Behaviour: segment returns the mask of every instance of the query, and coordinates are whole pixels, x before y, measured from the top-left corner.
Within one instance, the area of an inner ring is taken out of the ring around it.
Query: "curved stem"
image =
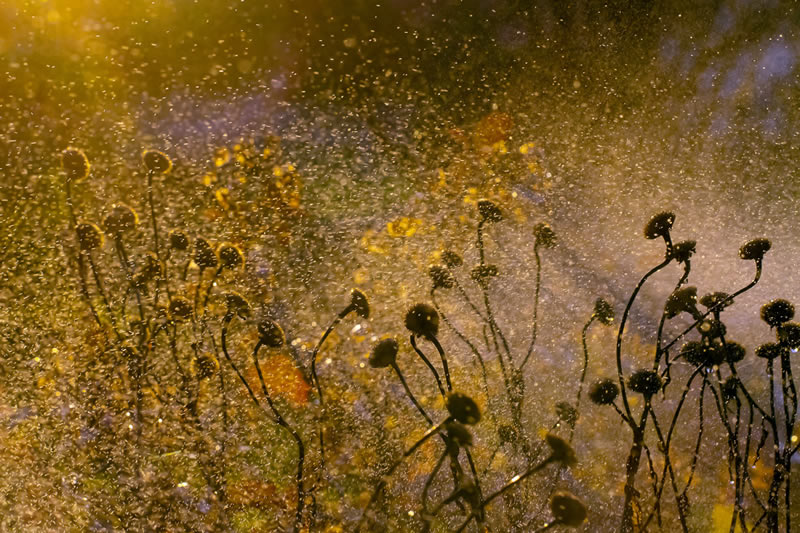
[[[534,252],[536,264],[536,277],[534,303],[534,307],[532,331],[531,341],[525,357],[520,367],[520,369],[524,368],[531,356],[537,337],[538,313],[539,298],[541,283],[541,261],[539,253],[539,243],[538,239],[534,246]]]
[[[416,342],[415,335],[412,333],[410,336],[410,343],[415,351],[422,360],[430,370],[433,375],[435,379],[440,392],[442,398],[446,398],[447,394],[442,383],[438,372],[427,357],[418,347]]]
[[[394,371],[400,380],[403,387],[407,395],[417,409],[429,425],[433,425],[433,421],[418,401],[410,389],[401,371],[396,363],[392,363],[391,367]]]

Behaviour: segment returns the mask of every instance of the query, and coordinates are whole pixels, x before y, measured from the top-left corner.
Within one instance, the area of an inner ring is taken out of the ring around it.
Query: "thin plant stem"
[[[446,398],[447,394],[442,383],[438,372],[424,353],[418,348],[416,341],[416,336],[412,333],[410,336],[410,343],[417,354],[422,360],[429,369],[433,375],[440,392],[442,398]]]

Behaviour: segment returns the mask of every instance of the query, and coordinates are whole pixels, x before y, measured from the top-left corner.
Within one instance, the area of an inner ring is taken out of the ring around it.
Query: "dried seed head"
[[[762,319],[771,327],[776,327],[791,320],[794,316],[794,306],[788,301],[784,299],[775,299],[762,306],[760,313]]]
[[[697,302],[697,291],[696,287],[689,286],[675,290],[668,298],[665,307],[665,313],[667,318],[673,318],[682,312],[686,312],[694,316],[698,314],[696,306]]]
[[[280,348],[285,342],[285,335],[281,327],[271,319],[265,318],[259,322],[257,327],[258,329],[259,339],[261,343],[270,348]]]
[[[490,264],[483,265],[479,265],[473,268],[471,272],[471,278],[475,281],[480,284],[486,284],[492,277],[496,277],[498,274],[498,269],[496,265]]]
[[[162,152],[155,150],[145,150],[142,154],[142,159],[147,170],[156,173],[165,174],[169,173],[172,168],[172,163],[169,157]]]
[[[672,256],[678,263],[685,263],[689,261],[692,256],[696,251],[696,241],[692,240],[686,240],[674,244],[672,251]]]
[[[69,147],[61,153],[61,165],[66,174],[68,180],[76,182],[84,180],[88,177],[90,170],[90,165],[88,159],[82,150],[73,147]]]
[[[433,265],[429,267],[428,273],[433,283],[433,288],[436,289],[440,288],[447,289],[454,287],[455,282],[454,278],[450,271],[444,265]]]
[[[788,353],[788,348],[780,344],[776,343],[766,343],[756,348],[755,355],[761,358],[769,360],[774,359]]]
[[[188,299],[180,296],[177,296],[172,298],[169,305],[169,315],[174,320],[181,321],[190,319],[193,313],[193,305]]]
[[[195,242],[194,253],[193,257],[194,261],[200,269],[215,268],[218,264],[218,259],[214,250],[206,239],[198,237]]]
[[[647,223],[644,228],[644,236],[648,239],[655,239],[659,237],[668,237],[675,219],[675,214],[671,212],[662,212],[653,216]]]
[[[590,388],[588,394],[591,401],[598,405],[611,405],[616,399],[619,393],[619,386],[613,379],[604,379],[594,383]]]
[[[548,433],[545,437],[545,441],[551,450],[551,459],[565,466],[569,467],[573,466],[578,462],[574,451],[568,441],[552,433]]]
[[[586,519],[587,515],[587,511],[585,505],[571,493],[566,491],[558,491],[552,494],[550,505],[552,513],[556,522],[561,525],[576,528],[582,525]]]
[[[449,268],[457,268],[463,264],[463,260],[461,256],[457,253],[452,251],[444,251],[441,255],[442,262]]]
[[[369,363],[372,368],[384,368],[395,364],[399,348],[398,342],[393,338],[385,338],[378,342],[374,347],[369,358]]]
[[[446,407],[451,416],[457,421],[463,424],[473,425],[479,422],[481,418],[481,414],[478,406],[475,401],[468,396],[462,393],[453,391],[448,394],[446,400]]]
[[[697,327],[698,332],[704,337],[711,339],[715,339],[723,337],[727,330],[724,324],[720,321],[713,319],[705,319]]]
[[[251,308],[249,302],[242,296],[238,293],[232,291],[225,294],[225,300],[228,311],[236,314],[241,318],[245,319],[251,315]]]
[[[439,316],[435,308],[427,304],[422,303],[418,303],[411,308],[407,313],[405,319],[405,325],[407,329],[417,336],[425,338],[435,337],[438,333],[439,321]]]
[[[746,349],[740,344],[736,342],[732,341],[726,341],[726,346],[727,350],[725,356],[725,361],[731,364],[735,364],[743,360],[746,355]]]
[[[140,266],[139,271],[143,277],[147,281],[160,277],[162,273],[161,265],[156,255],[152,252],[147,252],[143,258]]]
[[[719,305],[718,310],[721,310],[728,307],[734,303],[733,299],[729,299],[730,294],[723,292],[715,292],[704,295],[699,301],[699,303],[708,309],[714,308]]]
[[[771,240],[764,238],[758,238],[747,242],[740,247],[739,254],[740,258],[746,260],[754,260],[758,261],[762,259],[766,252],[770,250],[771,246]]]
[[[683,345],[680,353],[690,364],[700,367],[700,366],[709,368],[720,365],[725,360],[726,352],[723,346],[715,343],[707,344],[695,341],[690,341]]]
[[[628,381],[628,387],[633,391],[642,394],[647,397],[651,397],[659,391],[662,385],[661,379],[658,373],[653,371],[643,369],[635,372],[631,375]]]
[[[721,383],[721,392],[724,400],[726,401],[733,400],[737,395],[738,390],[740,383],[739,379],[735,377],[729,377],[728,379]]]
[[[233,270],[243,266],[244,262],[244,256],[240,249],[235,245],[228,243],[224,243],[219,246],[218,255],[221,267]]]
[[[558,419],[566,423],[569,427],[574,428],[579,416],[579,414],[576,408],[567,401],[557,402],[555,406],[555,411]]]
[[[100,248],[103,246],[104,240],[104,236],[100,229],[95,224],[89,223],[79,223],[76,227],[76,231],[81,251],[88,251]]]
[[[557,243],[557,236],[550,226],[545,222],[540,222],[534,226],[534,235],[536,240],[536,244],[545,248],[553,248]]]
[[[137,213],[128,205],[120,203],[120,204],[113,204],[103,221],[103,225],[107,233],[117,238],[123,234],[132,230],[136,227],[139,221]]]
[[[367,296],[364,292],[358,289],[351,289],[351,301],[350,306],[356,313],[360,317],[364,319],[368,319],[370,315],[370,308]]]
[[[778,338],[781,344],[793,350],[800,348],[800,324],[793,322],[786,322],[778,326],[777,330]]]
[[[213,354],[203,352],[193,359],[193,370],[198,379],[202,380],[213,377],[219,369],[219,362]]]
[[[478,201],[477,205],[480,217],[484,221],[490,223],[495,223],[503,220],[503,216],[498,206],[493,202],[487,199],[483,199]]]
[[[172,249],[180,251],[185,251],[189,246],[189,238],[184,232],[180,230],[175,229],[169,232],[169,245]]]
[[[455,442],[458,446],[463,447],[471,446],[473,443],[472,433],[462,424],[456,421],[450,421],[445,424],[445,430],[449,439]]]
[[[614,320],[614,310],[610,303],[599,297],[595,302],[593,314],[601,323],[608,326],[612,324]]]

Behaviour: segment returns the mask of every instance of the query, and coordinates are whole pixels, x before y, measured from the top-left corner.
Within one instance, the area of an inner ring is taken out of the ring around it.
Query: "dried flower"
[[[574,451],[570,444],[564,439],[552,433],[548,433],[545,437],[545,441],[551,450],[551,459],[562,464],[563,465],[569,467],[573,466],[578,462]]]
[[[398,342],[393,338],[385,338],[377,343],[374,347],[369,357],[369,363],[372,368],[383,368],[391,366],[395,364],[399,348]]]
[[[788,301],[784,299],[775,299],[762,306],[760,313],[761,318],[771,327],[776,327],[790,320],[794,317],[794,306]]]
[[[138,223],[139,219],[137,213],[129,206],[121,203],[112,205],[111,209],[104,219],[103,225],[107,233],[117,238],[123,234],[134,229]]]
[[[725,325],[720,321],[712,319],[705,319],[696,327],[702,336],[711,339],[719,338],[725,335],[726,331],[727,331]]]
[[[197,355],[193,361],[193,367],[196,377],[201,380],[207,379],[215,375],[219,368],[219,362],[213,354],[205,352]]]
[[[163,174],[169,173],[172,168],[172,163],[169,157],[162,152],[155,150],[145,150],[142,154],[142,159],[145,166],[151,172]]]
[[[667,318],[673,318],[682,312],[686,312],[695,317],[699,316],[696,306],[697,302],[697,291],[696,287],[690,286],[675,290],[668,298],[665,307],[665,313]]]
[[[407,329],[417,336],[425,338],[435,337],[438,333],[439,321],[439,315],[435,308],[427,304],[422,303],[418,303],[411,308],[407,313],[405,319],[405,325]]]
[[[285,342],[285,335],[281,327],[275,322],[269,318],[265,318],[259,322],[257,326],[259,337],[259,342],[268,347],[273,348],[280,348]]]
[[[503,217],[501,212],[497,205],[489,200],[483,199],[478,201],[477,205],[479,213],[483,221],[490,223],[494,223],[502,221]]]
[[[658,392],[663,384],[658,373],[650,370],[646,370],[642,369],[635,372],[631,375],[628,381],[628,387],[633,391],[642,394],[647,397],[650,397]]]
[[[727,349],[725,356],[725,361],[731,364],[737,363],[744,359],[746,353],[746,349],[740,344],[736,342],[732,341],[726,341],[725,346]]]
[[[671,212],[662,212],[653,216],[644,227],[644,236],[648,239],[654,239],[660,237],[667,238],[675,220],[675,214]]]
[[[473,425],[479,422],[481,418],[481,414],[476,402],[466,395],[462,393],[453,391],[448,394],[446,400],[446,407],[451,416],[457,421],[464,424]]]
[[[619,393],[619,386],[613,379],[603,379],[593,384],[588,391],[588,396],[592,402],[598,405],[611,405],[616,399]]]
[[[574,428],[579,416],[577,409],[568,402],[562,401],[555,404],[555,409],[558,419],[564,422],[570,427]]]
[[[456,421],[450,421],[445,424],[445,428],[448,438],[457,444],[458,446],[463,447],[471,446],[473,443],[472,433],[462,424]]]
[[[774,359],[788,353],[788,349],[787,347],[777,343],[766,343],[756,348],[755,355],[761,358],[769,360]]]
[[[219,246],[218,255],[221,267],[233,270],[240,267],[244,264],[244,256],[240,249],[235,245],[228,243],[224,243]]]
[[[728,307],[734,303],[733,299],[729,299],[730,295],[724,292],[714,292],[704,295],[699,301],[699,303],[708,309],[717,308],[718,311]]]
[[[79,223],[76,227],[77,236],[80,248],[83,251],[88,251],[102,247],[104,242],[104,237],[102,232],[95,224],[89,223]]]
[[[746,260],[754,260],[758,261],[762,260],[766,252],[770,250],[771,246],[771,240],[764,238],[757,238],[749,241],[742,245],[739,251],[740,258]]]
[[[786,322],[778,326],[777,331],[779,342],[790,349],[796,349],[800,348],[800,324],[793,322]]]
[[[696,241],[692,240],[686,240],[674,244],[672,252],[672,256],[678,263],[685,263],[689,261],[692,256],[696,251]]]
[[[187,320],[193,315],[193,304],[186,298],[178,296],[171,299],[169,306],[169,315],[174,320]]]
[[[557,236],[550,226],[545,222],[540,222],[534,226],[533,232],[536,240],[536,244],[545,248],[553,248],[557,243]]]
[[[457,253],[452,251],[444,251],[441,255],[442,262],[449,268],[455,268],[460,266],[463,264],[463,260],[461,256]]]
[[[593,314],[601,323],[608,326],[612,324],[614,320],[614,310],[610,303],[599,297],[595,302]]]
[[[479,265],[473,268],[471,272],[471,278],[480,284],[488,283],[489,279],[498,275],[498,269],[496,265],[490,264],[483,265]]]
[[[582,525],[586,519],[587,515],[587,511],[585,505],[571,493],[567,491],[556,491],[551,498],[550,507],[556,523],[569,527],[578,527]]]
[[[61,165],[67,176],[68,180],[76,182],[84,180],[88,177],[90,170],[90,165],[87,157],[82,150],[73,147],[69,147],[61,153]]]
[[[241,295],[232,291],[225,294],[225,300],[228,311],[237,314],[239,317],[244,319],[250,316],[251,312],[251,308],[249,302]]]
[[[351,300],[350,307],[355,311],[357,315],[364,319],[368,319],[370,315],[370,309],[368,299],[365,293],[358,289],[351,289]]]
[[[449,270],[445,267],[441,265],[430,265],[428,272],[430,277],[433,282],[433,288],[436,289],[440,288],[447,289],[452,288],[455,283],[455,279]]]
[[[683,345],[680,354],[691,364],[695,366],[712,367],[720,365],[725,359],[726,353],[722,346],[717,344],[706,344],[696,341],[690,341]]]
[[[199,237],[195,240],[194,254],[193,258],[199,269],[214,268],[218,265],[218,259],[214,250],[206,239]]]
[[[173,250],[183,251],[187,249],[189,245],[189,238],[184,232],[180,230],[175,229],[169,232],[169,245]]]
[[[730,377],[720,384],[721,392],[724,400],[729,401],[735,399],[737,395],[738,389],[740,385],[739,379],[735,377]]]

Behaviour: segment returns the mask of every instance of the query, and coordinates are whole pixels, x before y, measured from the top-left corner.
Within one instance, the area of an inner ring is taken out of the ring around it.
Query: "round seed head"
[[[183,231],[175,229],[169,232],[169,244],[170,248],[180,251],[185,251],[189,246],[189,238]]]
[[[794,306],[788,301],[784,299],[775,299],[762,306],[760,313],[762,319],[771,327],[776,327],[791,320],[794,316]]]
[[[369,358],[369,363],[372,368],[384,368],[395,364],[399,348],[398,342],[393,338],[387,338],[378,342],[374,347]]]
[[[250,316],[251,312],[251,308],[249,302],[244,297],[237,293],[232,291],[225,294],[225,300],[228,311],[237,314],[239,317],[244,319]]]
[[[665,307],[665,313],[667,318],[673,318],[682,312],[686,312],[693,315],[697,314],[696,303],[697,305],[697,291],[696,287],[689,286],[674,291],[668,298]]]
[[[473,425],[479,422],[481,418],[481,414],[477,404],[468,396],[462,393],[453,391],[447,395],[446,402],[446,407],[451,416],[457,421],[463,424]]]
[[[458,446],[463,447],[471,446],[473,443],[472,433],[462,424],[456,421],[450,421],[445,424],[445,430],[449,439],[456,443]]]
[[[589,397],[592,402],[598,405],[610,405],[614,403],[619,393],[619,386],[613,379],[603,379],[593,384],[590,388],[588,394]]]
[[[584,504],[572,494],[566,491],[557,491],[552,495],[550,505],[551,511],[556,522],[564,526],[576,528],[582,525],[586,519],[587,515],[587,510]]]
[[[727,331],[725,325],[720,321],[712,319],[710,320],[707,319],[698,324],[697,329],[701,334],[704,337],[711,339],[719,338],[725,335],[726,331]]]
[[[285,336],[283,330],[277,323],[270,319],[267,318],[260,321],[257,325],[260,342],[266,346],[272,348],[280,348],[285,342]]]
[[[193,313],[193,305],[188,299],[180,296],[176,296],[170,301],[169,308],[169,314],[172,319],[180,321],[190,319]]]
[[[194,254],[193,259],[199,268],[203,269],[216,267],[218,263],[218,259],[214,250],[206,239],[199,237],[195,240]]]
[[[100,229],[95,224],[89,223],[79,223],[76,227],[76,231],[81,251],[88,251],[100,248],[103,246],[104,240],[104,236]]]
[[[766,343],[756,348],[755,355],[761,358],[769,360],[774,359],[788,353],[788,348],[780,344],[776,343]]]
[[[647,223],[644,228],[644,236],[648,239],[655,239],[659,237],[667,237],[673,225],[675,218],[675,214],[671,212],[662,212],[653,216]]]
[[[718,366],[724,362],[726,357],[726,350],[721,344],[715,343],[706,344],[695,341],[690,341],[683,345],[681,349],[681,355],[691,364],[695,366],[699,366],[711,368],[715,366]]]
[[[714,308],[719,305],[718,310],[721,310],[728,307],[734,303],[733,299],[729,299],[730,294],[723,292],[715,292],[704,295],[699,301],[699,303],[708,309]]]
[[[534,226],[534,235],[536,240],[536,244],[546,248],[553,248],[557,243],[557,236],[550,226],[544,222],[540,222]]]
[[[601,323],[607,326],[611,325],[614,320],[614,310],[610,303],[599,297],[595,302],[593,314]]]
[[[568,441],[552,433],[548,433],[545,437],[545,441],[551,450],[551,458],[565,466],[572,467],[578,462],[574,451]]]
[[[558,419],[566,423],[569,427],[574,428],[579,416],[577,409],[568,402],[564,401],[556,403],[555,410]]]
[[[137,213],[128,205],[120,203],[120,204],[113,204],[103,221],[103,225],[107,233],[115,237],[118,237],[125,233],[135,229],[139,221]]]
[[[212,353],[202,353],[193,359],[193,368],[196,376],[201,380],[213,377],[219,369],[219,363]]]
[[[480,217],[483,221],[491,223],[499,222],[503,220],[503,216],[498,206],[490,200],[483,199],[478,201],[477,205]]]
[[[486,284],[492,278],[498,276],[498,269],[496,265],[490,264],[486,264],[484,265],[479,265],[473,268],[471,272],[471,278],[475,281],[480,284]]]
[[[628,381],[628,387],[635,392],[642,394],[647,397],[653,396],[655,394],[659,391],[662,385],[661,379],[658,373],[653,371],[643,369],[635,372],[630,377]]]
[[[739,343],[732,341],[726,341],[727,350],[725,354],[725,361],[731,364],[737,363],[744,359],[746,353],[746,349]]]
[[[84,180],[88,177],[90,170],[90,165],[88,159],[82,150],[73,147],[69,147],[61,153],[61,165],[67,176],[68,180],[76,182]]]
[[[142,154],[142,159],[144,164],[148,171],[161,174],[168,174],[172,168],[172,163],[169,157],[162,152],[155,150],[145,150]]]
[[[778,338],[781,344],[793,350],[800,348],[800,324],[793,322],[786,322],[778,326]]]
[[[368,319],[370,315],[370,308],[367,296],[364,292],[358,289],[351,289],[351,301],[350,305],[359,317],[364,319]]]
[[[453,287],[455,283],[454,277],[446,267],[442,265],[433,265],[429,267],[428,273],[433,283],[433,288],[435,289],[439,288],[448,289]]]
[[[732,400],[736,398],[740,382],[738,378],[734,377],[729,377],[728,379],[721,383],[721,392],[724,400],[727,401]]]
[[[235,245],[228,243],[223,243],[219,248],[218,253],[220,264],[223,268],[234,270],[244,265],[244,256],[240,249]]]
[[[771,240],[764,238],[758,238],[747,242],[740,247],[739,254],[740,258],[746,260],[753,260],[760,261],[766,253],[771,247]]]
[[[686,263],[696,251],[696,241],[692,240],[687,240],[676,243],[673,247],[672,255],[675,260],[680,263]]]
[[[411,308],[407,313],[405,319],[405,325],[407,329],[417,336],[425,338],[435,337],[438,333],[439,321],[439,316],[435,308],[427,304],[422,303],[418,303]]]
[[[463,264],[463,260],[461,256],[457,253],[452,251],[444,251],[441,255],[442,262],[449,268],[457,268]]]

